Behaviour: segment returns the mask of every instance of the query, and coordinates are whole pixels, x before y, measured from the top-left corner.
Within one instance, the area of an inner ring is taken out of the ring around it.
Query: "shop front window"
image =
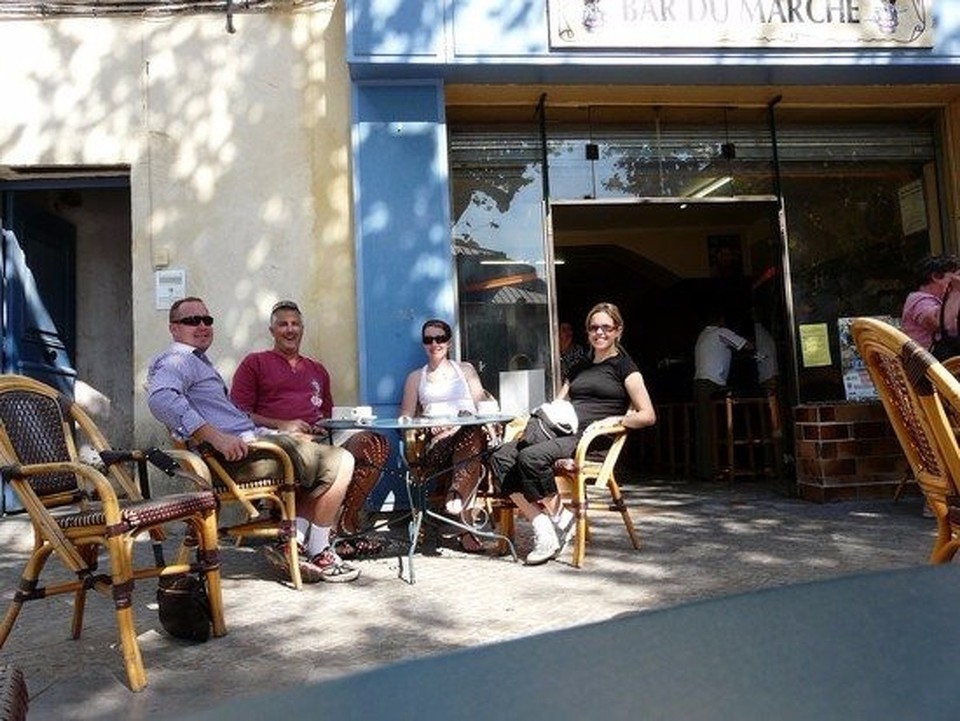
[[[486,389],[499,396],[515,389],[501,389],[501,372],[522,371],[537,380],[534,396],[543,396],[551,381],[549,315],[544,236],[542,180],[538,138],[520,134],[509,143],[478,138],[462,146],[454,145],[454,169],[453,198],[454,216],[453,239],[457,271],[462,357],[476,366]]]
[[[847,398],[840,335],[845,318],[866,314],[898,318],[917,259],[943,244],[938,234],[934,132],[932,124],[841,126],[813,125],[778,127],[779,179],[775,171],[771,139],[765,116],[752,123],[622,127],[591,127],[575,123],[547,127],[550,201],[660,199],[771,198],[780,186],[784,202],[789,280],[791,298],[768,299],[778,315],[774,324],[793,323],[795,346],[783,342],[782,371],[796,367],[795,401],[803,402]],[[545,389],[553,389],[549,303],[547,258],[541,140],[537,128],[453,128],[451,134],[453,214],[463,358],[476,364],[486,387],[497,394],[501,371],[540,370]],[[769,259],[753,258],[758,267],[780,266],[774,245]],[[812,356],[800,341],[820,337],[822,349]],[[684,278],[683,268],[664,268],[663,272]]]
[[[844,331],[849,319],[860,315],[878,316],[898,323],[904,299],[911,290],[912,269],[918,260],[931,251],[932,239],[925,203],[934,190],[923,186],[924,167],[922,163],[899,162],[895,163],[827,163],[791,166],[784,178],[784,194],[787,211],[794,316],[799,340],[798,371],[800,401],[859,399],[865,391],[858,387],[856,369],[852,367],[848,335]]]
[[[494,132],[481,129],[451,129],[454,254],[456,258],[462,358],[475,364],[487,389],[500,394],[500,374],[505,371],[533,371],[531,382],[542,384],[545,398],[557,384],[552,376],[550,313],[549,309],[547,251],[545,243],[542,144],[537,129],[498,129]],[[773,192],[769,137],[763,127],[739,127],[718,133],[716,128],[676,127],[666,133],[651,120],[642,128],[605,128],[595,134],[587,126],[553,126],[548,130],[547,153],[551,199],[628,199],[640,197],[726,197]]]

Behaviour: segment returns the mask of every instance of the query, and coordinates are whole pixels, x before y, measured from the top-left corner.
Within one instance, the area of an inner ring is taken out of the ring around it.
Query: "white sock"
[[[311,558],[326,549],[330,544],[329,540],[331,528],[328,526],[320,526],[310,523],[310,530],[307,542],[307,549]]]
[[[311,525],[308,519],[300,517],[296,517],[295,520],[297,542],[303,546],[306,542],[309,529]]]
[[[563,529],[567,527],[571,523],[574,518],[574,514],[570,510],[563,506],[560,513],[553,517],[553,522],[558,528]]]
[[[546,513],[540,513],[533,519],[532,524],[536,537],[546,537],[555,536],[556,532],[551,517]]]

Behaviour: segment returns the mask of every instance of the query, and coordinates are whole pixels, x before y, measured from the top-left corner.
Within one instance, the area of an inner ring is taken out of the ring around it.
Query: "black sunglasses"
[[[423,335],[422,340],[423,344],[428,345],[435,344],[442,344],[447,342],[451,339],[449,335]]]
[[[180,324],[193,327],[199,326],[201,323],[207,326],[212,326],[214,322],[214,318],[209,315],[194,315],[180,318],[180,319],[170,321],[171,323]]]

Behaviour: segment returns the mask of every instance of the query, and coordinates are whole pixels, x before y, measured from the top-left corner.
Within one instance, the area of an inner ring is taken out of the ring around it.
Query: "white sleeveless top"
[[[467,380],[458,362],[447,361],[454,370],[454,377],[446,379],[427,381],[427,375],[429,368],[427,364],[422,367],[418,390],[418,399],[424,416],[454,416],[462,410],[472,413],[476,413],[476,409]]]

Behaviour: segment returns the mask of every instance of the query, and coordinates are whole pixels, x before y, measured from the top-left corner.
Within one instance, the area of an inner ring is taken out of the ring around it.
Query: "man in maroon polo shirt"
[[[330,417],[333,405],[329,374],[322,363],[299,353],[304,330],[301,311],[294,301],[284,300],[275,304],[271,312],[269,329],[274,341],[273,348],[248,354],[234,373],[230,395],[235,404],[249,414],[255,424],[288,432],[302,432],[327,437],[327,430],[318,425],[319,421]],[[389,452],[389,445],[382,435],[368,431],[335,432],[331,440],[350,452],[355,458],[355,466],[338,525],[338,531],[345,536],[360,532],[359,515],[369,494],[379,479]]]

